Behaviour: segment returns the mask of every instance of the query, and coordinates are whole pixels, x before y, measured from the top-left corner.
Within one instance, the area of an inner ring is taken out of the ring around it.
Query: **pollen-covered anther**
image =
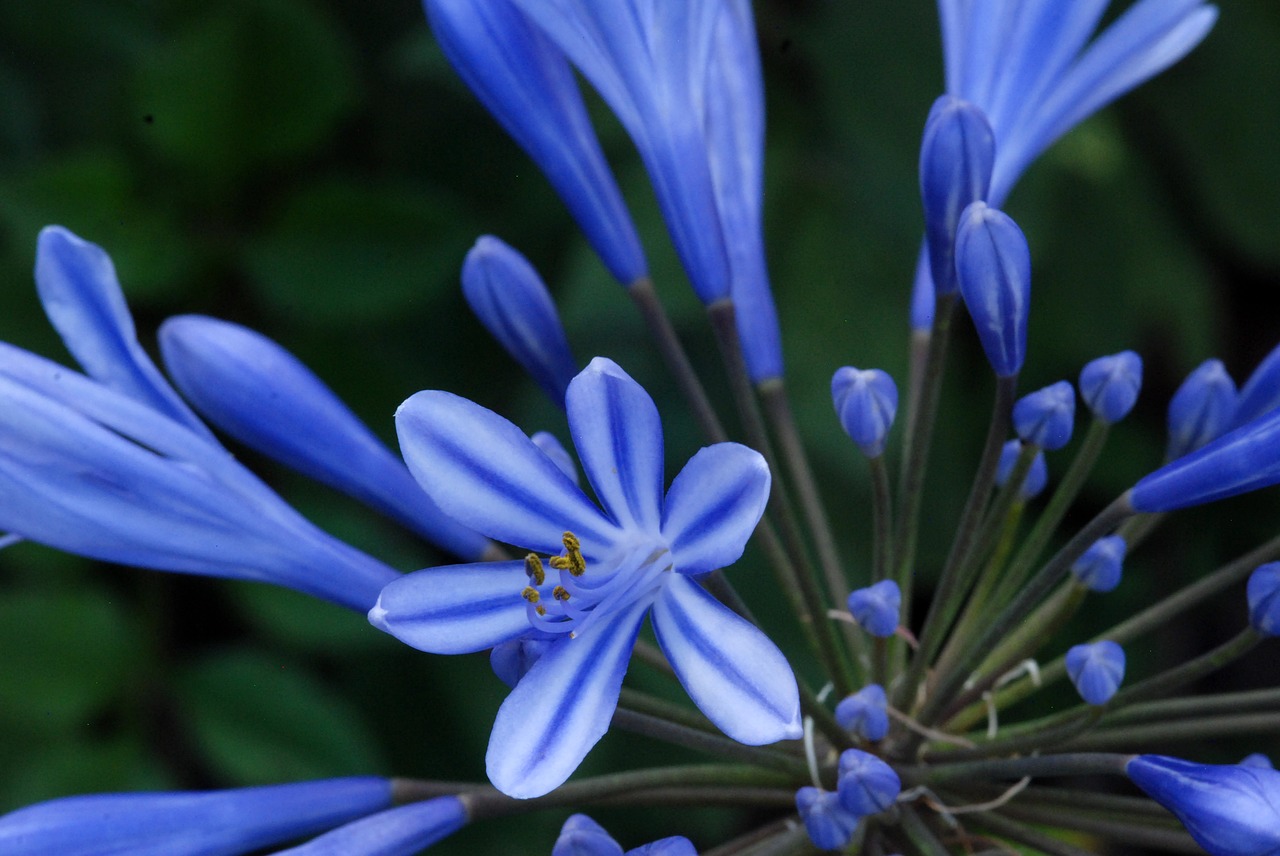
[[[580,541],[572,532],[566,531],[561,538],[567,555],[552,557],[549,560],[550,565],[557,570],[567,570],[575,577],[581,576],[586,570],[586,562],[581,552]]]
[[[568,590],[562,586],[558,585],[554,587],[552,593],[554,598],[559,601],[566,601],[570,598],[570,594]]]
[[[540,601],[541,596],[537,589],[532,586],[527,586],[522,590],[521,595],[524,599],[531,603],[536,604]]]
[[[545,581],[545,571],[541,559],[535,554],[531,552],[526,555],[525,560],[525,570],[527,575],[533,580],[535,585],[542,585]]]

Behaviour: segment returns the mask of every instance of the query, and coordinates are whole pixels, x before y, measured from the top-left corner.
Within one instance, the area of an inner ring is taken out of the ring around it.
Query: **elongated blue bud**
[[[831,383],[831,391],[835,410],[845,431],[866,457],[877,457],[883,452],[885,439],[893,424],[898,404],[898,392],[892,377],[878,369],[861,370],[851,367],[842,367],[834,373]]]
[[[845,809],[835,792],[824,791],[812,786],[805,786],[796,791],[796,806],[810,840],[819,850],[840,850],[850,842],[861,817]]]
[[[867,816],[883,811],[892,805],[901,791],[901,782],[895,771],[877,756],[855,749],[848,749],[841,753],[838,765],[838,780],[837,791],[840,802],[845,809],[856,815]]]
[[[1139,481],[1132,489],[1130,499],[1134,509],[1141,512],[1170,511],[1227,498],[1280,483],[1280,411],[1274,411],[1223,436],[1192,453],[1172,461]]]
[[[1252,765],[1204,765],[1166,756],[1140,755],[1129,761],[1126,767],[1128,778],[1149,796],[1176,816],[1194,840],[1212,856],[1260,856],[1275,853],[1280,846],[1280,772]]]
[[[1253,629],[1264,636],[1280,636],[1280,562],[1272,562],[1260,566],[1253,571],[1247,583],[1247,596],[1250,624]]]
[[[1011,218],[982,202],[974,202],[962,212],[956,236],[956,268],[959,286],[982,346],[996,374],[1002,378],[1018,374],[1025,359],[1031,271],[1029,250],[1024,235]]]
[[[1259,364],[1240,389],[1233,421],[1233,427],[1238,427],[1280,406],[1280,346],[1276,346]]]
[[[1122,647],[1113,641],[1104,640],[1094,643],[1077,645],[1070,648],[1065,656],[1065,666],[1070,679],[1085,702],[1094,706],[1105,704],[1115,693],[1123,680],[1125,669],[1125,657]]]
[[[1043,491],[1048,482],[1048,471],[1043,452],[1038,452],[1019,490],[1019,497],[1024,501],[1033,498]],[[996,481],[997,487],[1003,487],[1012,475],[1023,446],[1021,440],[1011,440],[1004,443],[997,466]]]
[[[63,798],[23,808],[0,818],[0,851],[9,856],[93,856],[105,851],[146,856],[198,856],[211,853],[245,853],[319,832],[391,807],[391,782],[377,777],[356,777],[222,791],[102,794]]]
[[[462,828],[468,820],[466,809],[457,797],[446,796],[393,808],[353,821],[298,846],[277,852],[274,856],[350,856],[355,853],[364,856],[413,856]]]
[[[930,273],[937,296],[954,293],[957,288],[955,253],[957,229],[962,211],[971,203],[986,199],[995,159],[995,137],[986,118],[978,107],[953,95],[943,95],[932,106],[924,130],[919,163],[919,180],[924,213]]]
[[[542,388],[551,399],[562,407],[567,386],[579,369],[573,357],[554,303],[544,283],[532,266],[520,253],[493,236],[482,236],[467,254],[462,270],[463,293],[472,310],[490,333]]]
[[[835,708],[834,715],[838,723],[844,728],[862,739],[874,742],[880,740],[887,734],[889,726],[886,693],[880,684],[871,684],[843,699]]]
[[[1089,363],[1082,369],[1079,379],[1080,395],[1096,417],[1109,424],[1120,421],[1129,413],[1136,401],[1141,388],[1143,364],[1140,356],[1132,351],[1124,351],[1113,355],[1097,358]]]
[[[424,7],[434,33],[450,63],[481,102],[546,175],[613,276],[625,285],[647,276],[647,267],[637,234],[592,127],[573,72],[560,50],[523,16],[509,0],[424,0]]]
[[[1060,449],[1070,441],[1073,429],[1075,409],[1075,391],[1068,381],[1061,381],[1025,396],[1015,403],[1012,414],[1013,425],[1017,434],[1024,442],[1033,443],[1049,451]]]
[[[856,590],[849,595],[847,605],[855,620],[868,634],[880,638],[885,638],[893,635],[898,627],[901,604],[901,594],[898,584],[891,580],[883,580],[868,587]]]
[[[1235,384],[1220,360],[1210,359],[1201,364],[1187,377],[1171,399],[1168,410],[1168,444],[1165,459],[1173,460],[1194,451],[1220,436],[1230,428],[1235,412],[1237,397]]]
[[[166,367],[181,391],[211,422],[244,444],[317,480],[330,485],[391,516],[443,548],[467,560],[479,560],[490,542],[452,520],[420,490],[401,460],[387,449],[326,385],[299,360],[270,339],[243,326],[204,316],[189,315],[170,318],[161,327],[159,340]]]
[[[1113,535],[1100,538],[1086,550],[1084,554],[1071,565],[1071,572],[1081,585],[1096,593],[1104,593],[1112,591],[1118,586],[1121,579],[1123,561],[1126,555],[1127,543],[1123,537]]]

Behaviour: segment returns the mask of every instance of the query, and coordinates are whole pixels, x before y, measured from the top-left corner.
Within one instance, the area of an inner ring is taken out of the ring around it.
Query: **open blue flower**
[[[707,594],[694,578],[737,560],[764,510],[769,490],[770,474],[761,455],[736,443],[721,443],[700,450],[677,476],[664,497],[662,429],[657,409],[645,391],[613,362],[598,357],[570,383],[566,396],[569,427],[585,473],[604,510],[596,506],[546,454],[512,423],[473,402],[442,391],[419,392],[402,405],[395,418],[405,461],[426,492],[460,522],[495,539],[552,556],[547,569],[533,552],[525,560],[439,567],[412,573],[386,588],[369,616],[372,623],[422,651],[453,654],[478,651],[518,640],[549,641],[500,708],[486,757],[490,780],[505,793],[522,798],[545,794],[563,782],[607,729],[640,625],[649,613],[659,643],[694,702],[728,737],[755,746],[801,735],[797,686],[784,656],[764,634]]]

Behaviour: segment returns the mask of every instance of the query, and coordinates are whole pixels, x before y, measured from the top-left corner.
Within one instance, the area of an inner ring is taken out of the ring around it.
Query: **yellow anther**
[[[522,597],[531,603],[536,604],[540,601],[540,593],[533,586],[526,586],[521,593]]]
[[[586,563],[581,551],[579,539],[571,532],[566,531],[561,538],[567,555],[560,557],[553,557],[549,560],[552,566],[559,570],[568,570],[574,577],[581,576],[586,570]]]
[[[546,607],[539,605],[534,607],[538,615],[542,616],[546,616]]]
[[[525,558],[525,569],[527,576],[531,578],[537,586],[545,583],[545,571],[542,563],[539,557],[533,553],[528,553]]]
[[[569,591],[562,586],[557,585],[553,590],[552,594],[555,599],[561,601],[567,601],[570,597]]]

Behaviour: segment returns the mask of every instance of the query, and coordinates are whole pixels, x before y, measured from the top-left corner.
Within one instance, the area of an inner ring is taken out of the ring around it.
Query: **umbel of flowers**
[[[163,374],[139,343],[110,259],[101,248],[55,225],[40,233],[34,270],[41,301],[81,372],[0,343],[0,524],[7,545],[22,539],[123,565],[283,585],[366,614],[372,626],[432,656],[489,652],[489,667],[511,690],[493,716],[485,782],[435,781],[430,770],[213,791],[66,796],[0,817],[0,853],[410,854],[486,819],[540,809],[566,817],[559,839],[529,846],[561,856],[623,854],[623,846],[583,811],[600,805],[748,805],[754,823],[726,843],[667,837],[624,851],[632,854],[969,853],[997,848],[1077,855],[1083,839],[1224,856],[1280,853],[1280,776],[1263,757],[1216,765],[1136,751],[1216,728],[1243,734],[1274,732],[1280,695],[1273,687],[1226,695],[1183,695],[1195,683],[1280,632],[1280,538],[1205,574],[1094,639],[1065,638],[1069,620],[1089,598],[1123,586],[1121,566],[1169,513],[1280,483],[1280,348],[1240,388],[1214,360],[1197,369],[1169,403],[1169,458],[1076,531],[1060,530],[1113,425],[1126,417],[1141,391],[1142,360],[1130,350],[1085,361],[1079,376],[1018,397],[1018,377],[1035,350],[1028,337],[1035,259],[1004,201],[1023,170],[1071,126],[1188,53],[1211,29],[1217,9],[1195,0],[1138,0],[1099,33],[1107,3],[939,2],[947,81],[925,124],[919,168],[924,240],[911,299],[911,366],[900,427],[898,384],[880,369],[837,368],[830,387],[838,424],[866,460],[872,552],[868,568],[841,561],[792,413],[761,241],[763,101],[751,6],[746,0],[425,0],[430,27],[463,80],[547,176],[607,268],[633,299],[707,443],[668,479],[660,413],[644,387],[606,355],[578,364],[548,288],[515,248],[483,236],[461,266],[464,293],[476,316],[564,412],[570,448],[448,391],[419,391],[396,410],[397,457],[302,363],[262,333],[203,315],[171,318],[158,331]],[[742,434],[732,440],[655,294],[639,239],[584,108],[579,79],[593,87],[631,136],[725,364]],[[915,556],[925,478],[950,337],[966,313],[992,370],[993,414],[945,562],[924,568]],[[401,572],[313,526],[238,461],[210,428],[354,497],[455,556],[459,563]],[[1124,647],[1223,590],[1238,594],[1242,628],[1237,636],[1162,673],[1126,667]],[[803,646],[781,650],[733,586],[747,542],[755,541],[797,623]],[[689,750],[689,763],[574,774],[609,728],[627,729]],[[1051,482],[1045,455],[1071,446],[1080,396],[1088,426],[1042,508],[1031,503]],[[688,705],[626,685],[632,661],[680,685]],[[1045,715],[1014,705],[1067,679],[1080,698]]]

